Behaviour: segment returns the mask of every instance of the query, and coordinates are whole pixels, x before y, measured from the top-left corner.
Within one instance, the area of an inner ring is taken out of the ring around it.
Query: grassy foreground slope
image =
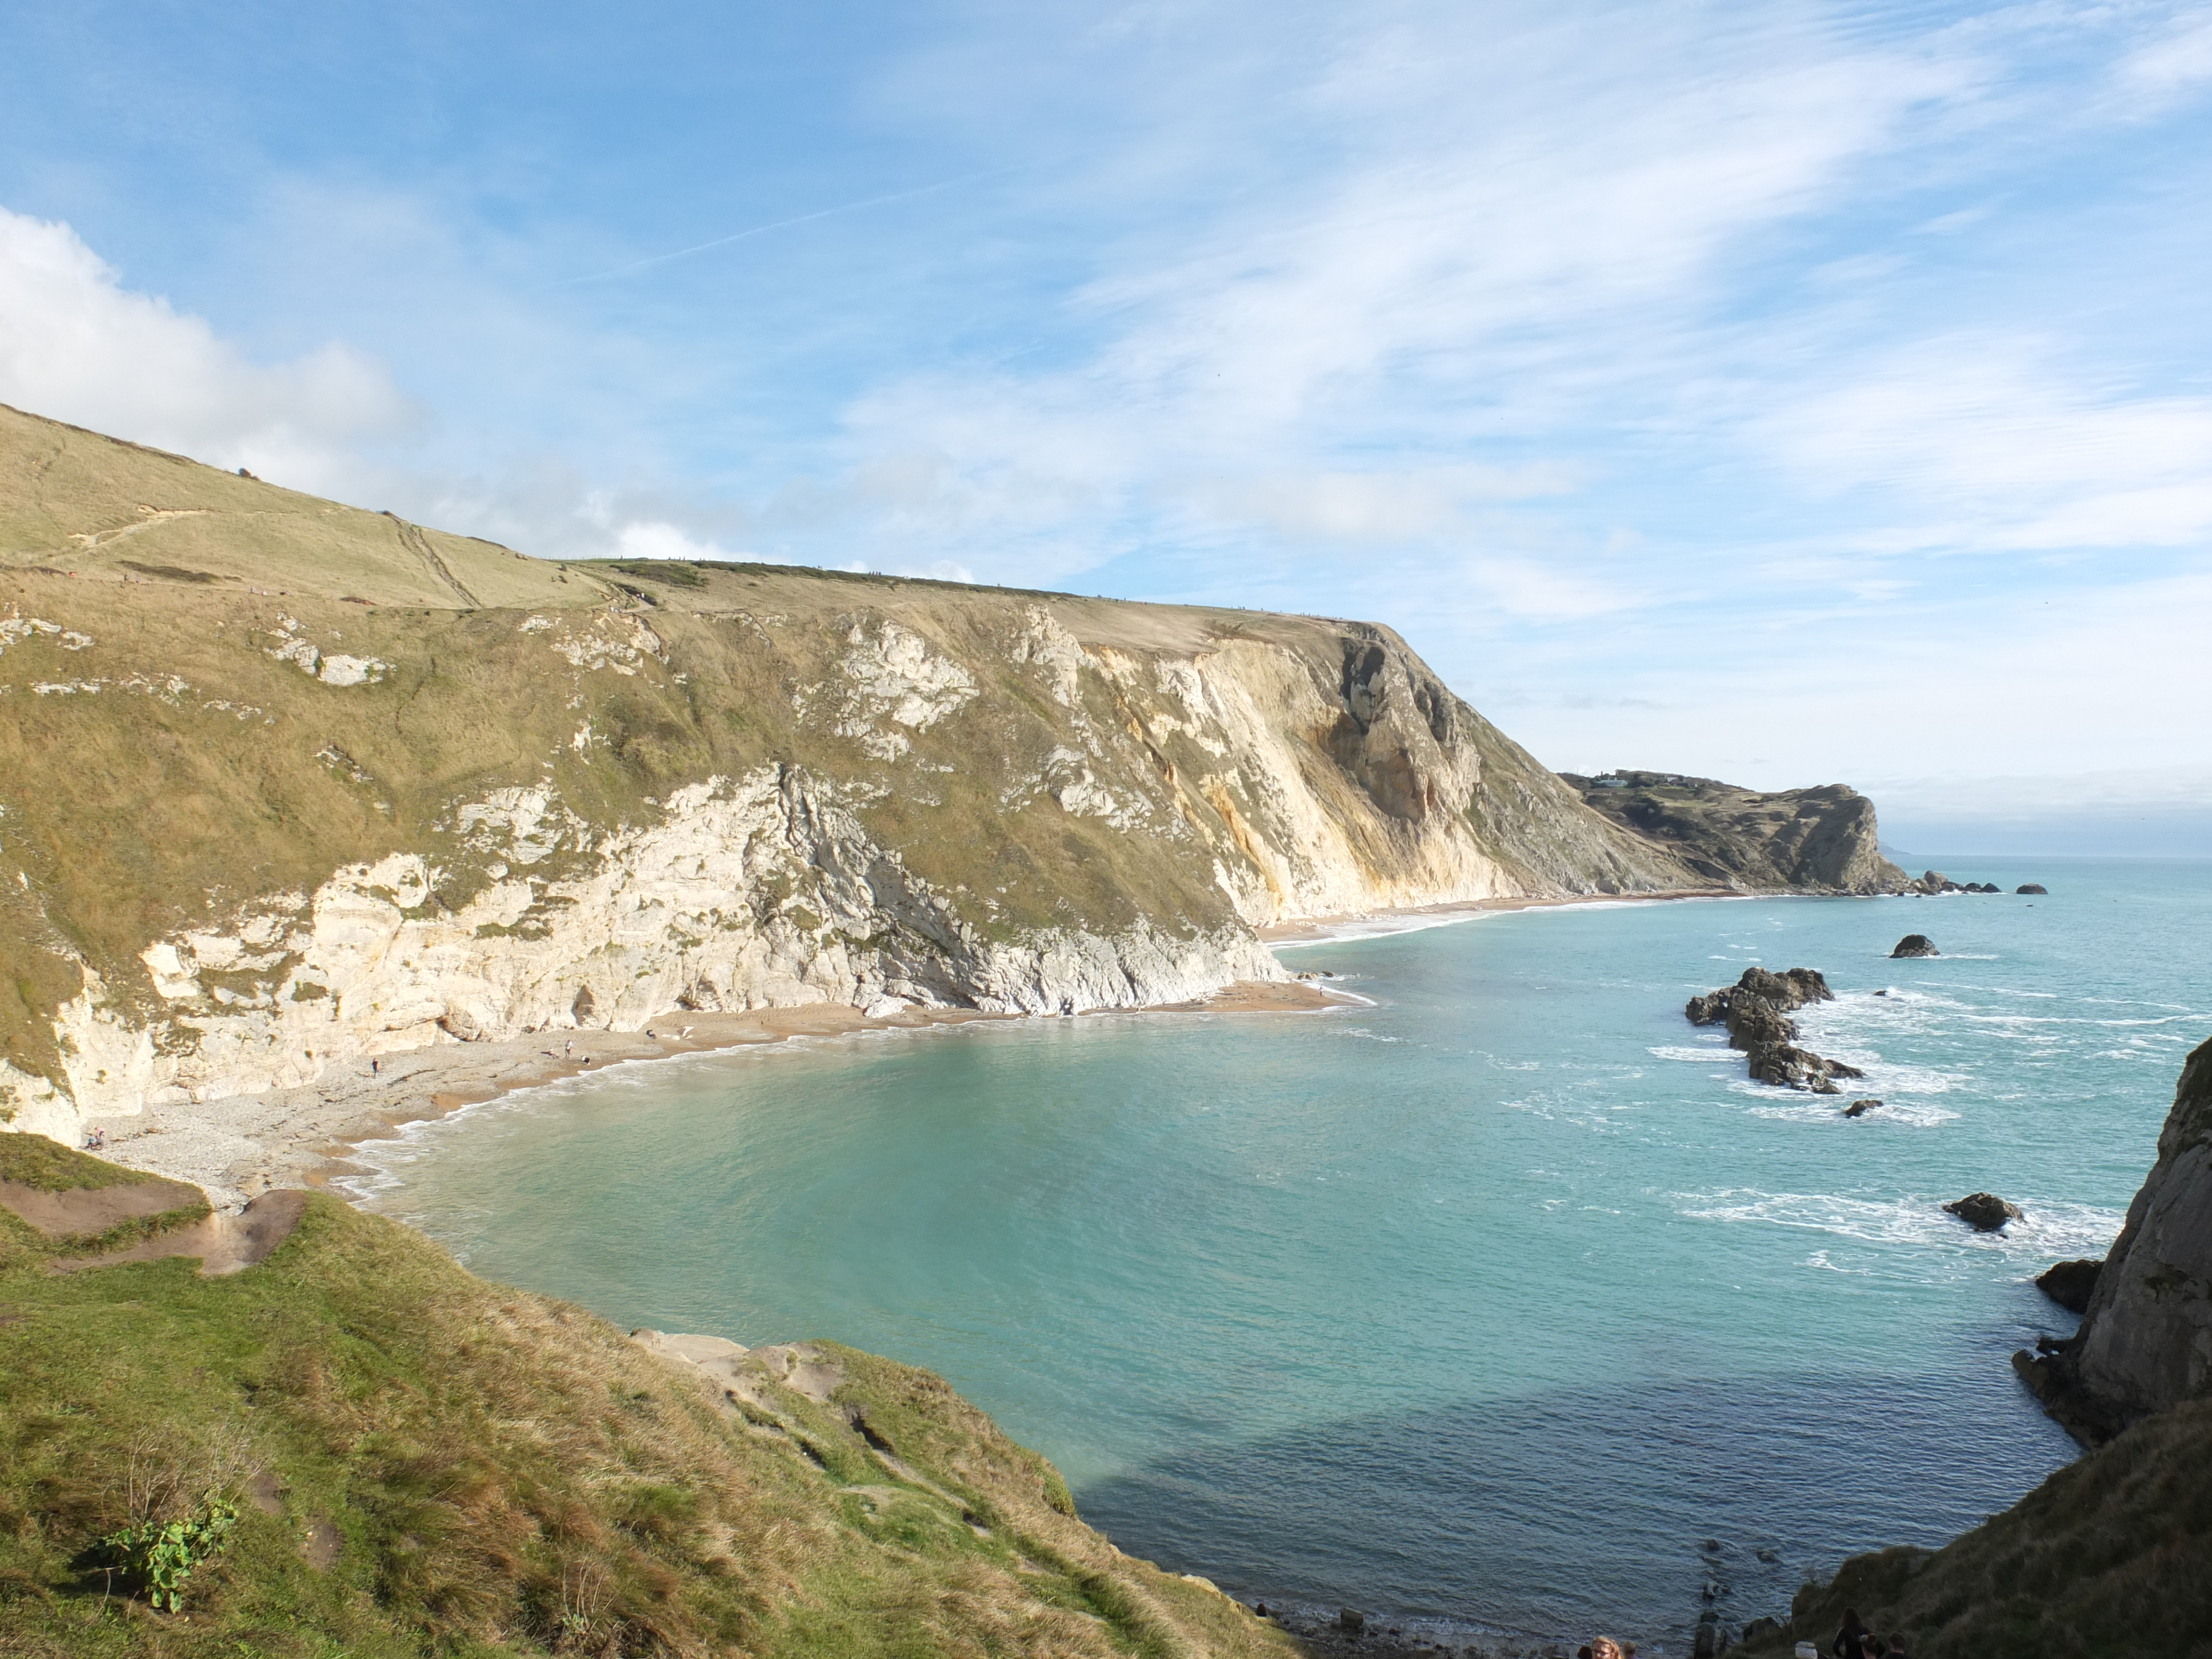
[[[189,1258],[53,1273],[89,1241],[48,1238],[0,1209],[0,1653],[47,1659],[538,1655],[1261,1655],[1293,1651],[1281,1635],[1221,1594],[1121,1555],[1076,1519],[1059,1475],[931,1375],[830,1344],[811,1345],[836,1387],[818,1401],[759,1370],[742,1400],[578,1309],[478,1280],[410,1230],[317,1196],[291,1237],[259,1265],[211,1279]],[[235,1501],[242,1516],[222,1553],[189,1579],[178,1614],[107,1589],[87,1548],[125,1524],[187,1514],[210,1492]],[[0,1181],[46,1189],[127,1182],[137,1177],[30,1136],[0,1136]]]

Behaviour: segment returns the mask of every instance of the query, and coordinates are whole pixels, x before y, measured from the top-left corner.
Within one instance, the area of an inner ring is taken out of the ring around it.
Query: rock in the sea
[[[1748,1071],[1753,1079],[1778,1086],[1823,1092],[1838,1092],[1832,1085],[1824,1090],[1817,1085],[1836,1077],[1855,1078],[1863,1075],[1858,1069],[1784,1042],[1762,1045],[1747,1051]]]
[[[2104,1264],[2101,1259],[2078,1259],[2058,1262],[2039,1276],[2035,1281],[2043,1292],[2067,1311],[2078,1315],[2085,1313],[2100,1277]]]
[[[1881,1107],[1884,1102],[1876,1098],[1859,1098],[1852,1101],[1844,1110],[1844,1115],[1849,1118],[1858,1118],[1871,1110]]]
[[[1820,971],[1796,967],[1778,974],[1758,966],[1747,969],[1735,984],[1688,1000],[1685,1015],[1693,1024],[1706,1025],[1732,1020],[1730,1009],[1757,1002],[1773,1013],[1783,1013],[1814,1002],[1832,1000],[1834,996]]]
[[[2014,889],[2017,895],[2043,896],[2047,894],[2047,889],[2040,884],[2024,884]]]
[[[1814,1002],[1835,1000],[1821,973],[1806,968],[1793,968],[1779,975],[1755,966],[1746,970],[1738,981],[1739,991],[1760,997],[1785,1012]]]
[[[1942,1206],[1944,1211],[1957,1217],[1978,1231],[1987,1232],[2001,1231],[2010,1220],[2020,1218],[2023,1212],[2018,1206],[1992,1194],[1978,1192]]]
[[[1725,1017],[1730,1046],[1747,1053],[1766,1047],[1793,1042],[1799,1033],[1796,1025],[1762,997],[1737,995],[1732,997]]]
[[[1931,957],[1941,954],[1927,935],[1913,933],[1903,937],[1890,954],[1893,958]]]
[[[1348,1607],[1343,1607],[1340,1609],[1339,1624],[1340,1629],[1356,1634],[1364,1632],[1364,1613]]]

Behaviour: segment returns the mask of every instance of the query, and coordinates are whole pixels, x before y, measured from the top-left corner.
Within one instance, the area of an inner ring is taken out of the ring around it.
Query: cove
[[[2071,1323],[2030,1282],[2051,1261],[2104,1251],[2148,1164],[2183,1053],[2205,1035],[2212,866],[2042,859],[2032,868],[1948,861],[1956,879],[2045,880],[2049,897],[1735,901],[1522,911],[1417,933],[1300,946],[1285,961],[1331,972],[1375,1005],[1313,1015],[1120,1016],[1018,1022],[803,1043],[608,1072],[472,1110],[375,1147],[368,1201],[442,1238],[477,1272],[574,1299],[617,1322],[763,1341],[826,1336],[933,1368],[1066,1473],[1085,1516],[1126,1548],[1249,1597],[1336,1603],[1546,1638],[1612,1627],[1662,1645],[1683,1641],[1711,1583],[1731,1621],[1782,1608],[1802,1578],[1859,1548],[1942,1540],[2016,1499],[2073,1451],[2013,1381],[2006,1355]],[[1763,1089],[1680,1006],[1754,963],[1822,969],[1839,996],[1801,1015],[1809,1047],[1863,1066],[1881,1109],[1846,1121],[1839,1101]],[[2004,1236],[1975,1236],[1936,1206],[1986,1187],[2027,1212]],[[1893,963],[1888,948],[1909,931],[1934,935],[1944,957]]]

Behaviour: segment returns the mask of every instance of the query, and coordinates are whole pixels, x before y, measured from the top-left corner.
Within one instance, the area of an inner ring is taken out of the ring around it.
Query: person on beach
[[[1830,1650],[1836,1659],[1882,1659],[1888,1650],[1862,1621],[1856,1609],[1847,1608]]]
[[[1589,1648],[1591,1659],[1626,1659],[1620,1644],[1608,1636],[1600,1636],[1594,1638]]]

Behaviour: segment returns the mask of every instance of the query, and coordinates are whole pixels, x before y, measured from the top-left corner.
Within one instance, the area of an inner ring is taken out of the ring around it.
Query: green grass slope
[[[822,1343],[845,1377],[825,1404],[761,1377],[758,1401],[732,1401],[695,1370],[653,1356],[581,1310],[477,1280],[411,1231],[319,1196],[292,1237],[258,1267],[208,1279],[190,1259],[49,1273],[53,1244],[0,1211],[0,1652],[28,1659],[318,1659],[549,1654],[753,1656],[1250,1655],[1291,1652],[1285,1638],[1224,1595],[1121,1555],[1074,1517],[1059,1476],[929,1374]],[[180,1612],[157,1612],[98,1565],[97,1540],[135,1522],[187,1517],[228,1500],[241,1516],[220,1553],[186,1580]],[[0,1137],[0,1179],[99,1184],[131,1177],[86,1158],[62,1169],[35,1137]]]
[[[1753,1659],[1781,1659],[1798,1639],[1816,1642],[1825,1654],[1846,1607],[1856,1610],[1879,1634],[1907,1633],[1915,1659],[1986,1659],[1990,1655],[2035,1655],[2037,1659],[2197,1659],[2212,1655],[2212,1401],[2197,1401],[2149,1419],[2053,1475],[2017,1504],[1937,1551],[1897,1547],[1846,1561],[1831,1583],[1800,1592],[1789,1626],[1738,1649]]]

